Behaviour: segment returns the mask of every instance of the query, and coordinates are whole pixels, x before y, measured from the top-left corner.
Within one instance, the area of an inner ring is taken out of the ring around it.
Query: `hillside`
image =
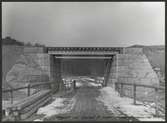
[[[143,52],[147,57],[149,61],[153,68],[157,67],[161,69],[160,70],[164,75],[165,73],[165,46],[163,45],[158,45],[148,46],[138,45],[134,45],[129,47],[143,48]]]

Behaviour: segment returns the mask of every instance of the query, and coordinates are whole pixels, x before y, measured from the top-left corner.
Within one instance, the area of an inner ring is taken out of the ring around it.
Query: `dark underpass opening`
[[[91,57],[93,56],[86,57],[82,56],[78,57],[72,57],[74,56],[69,57],[65,57],[61,58],[61,76],[64,80],[64,78],[79,77],[86,76],[86,77],[94,79],[98,81],[98,79],[103,80],[103,84],[106,85],[107,85],[106,81],[108,80],[108,75],[109,75],[113,60],[113,56],[115,55],[110,56],[104,57],[106,56],[98,57]]]
[[[101,59],[63,59],[62,62],[62,76],[89,76],[103,76],[104,74],[105,64],[105,60]]]

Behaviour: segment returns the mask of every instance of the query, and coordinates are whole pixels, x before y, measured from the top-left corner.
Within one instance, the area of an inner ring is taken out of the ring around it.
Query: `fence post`
[[[51,84],[50,82],[49,87],[52,92],[52,83]]]
[[[159,116],[158,109],[158,88],[155,88],[155,114],[157,118]]]
[[[121,83],[121,94],[120,94],[122,98],[123,96],[123,83]]]
[[[76,80],[73,80],[73,84],[74,82],[73,87],[75,91],[76,88]]]
[[[115,91],[117,91],[118,90],[117,83],[115,83]]]
[[[11,104],[13,104],[13,92],[12,88],[10,92],[11,98]]]
[[[136,85],[134,83],[133,88],[133,95],[134,101],[134,105],[136,105]]]
[[[27,91],[28,95],[26,96],[30,96],[30,84],[28,84],[27,87]]]

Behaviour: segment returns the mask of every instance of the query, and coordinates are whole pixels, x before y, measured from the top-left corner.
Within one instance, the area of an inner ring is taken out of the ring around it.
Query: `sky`
[[[10,37],[20,41],[38,43],[45,44],[46,46],[65,47],[123,47],[137,44],[144,45],[165,45],[165,2],[2,2],[2,37],[10,36]]]

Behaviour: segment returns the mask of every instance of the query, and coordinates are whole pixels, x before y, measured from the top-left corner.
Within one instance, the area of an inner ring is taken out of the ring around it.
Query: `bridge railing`
[[[16,91],[26,89],[27,89],[27,96],[30,96],[31,94],[31,90],[35,88],[33,87],[39,87],[37,88],[35,93],[39,91],[40,91],[42,85],[42,88],[47,87],[52,90],[52,85],[57,84],[54,82],[37,82],[35,83],[30,83],[25,86],[16,88],[4,89],[2,89],[2,93],[10,93],[10,98],[11,104],[13,104],[14,94],[13,95],[14,91]],[[67,84],[71,84],[73,86],[74,86],[73,83],[74,84],[72,80],[70,83],[64,83],[65,88],[67,86],[69,85]]]
[[[16,91],[26,89],[27,89],[27,96],[30,96],[31,92],[31,90],[33,87],[37,87],[38,86],[39,87],[45,85],[51,89],[52,89],[52,84],[55,84],[55,82],[38,82],[31,84],[31,83],[26,85],[26,86],[15,88],[8,89],[4,89],[3,88],[2,93],[10,93],[10,96],[11,104],[13,104],[13,97],[14,99],[13,95],[14,97],[13,92]]]
[[[158,102],[159,98],[158,94],[158,90],[165,90],[165,88],[164,87],[160,87],[148,85],[140,84],[132,83],[128,83],[119,82],[115,83],[115,89],[119,92],[121,97],[123,97],[124,93],[123,90],[123,86],[128,85],[133,87],[133,102],[135,106],[136,104],[136,88],[139,87],[150,88],[154,89],[155,93],[155,101],[154,99],[155,105],[155,115],[158,116],[159,116],[159,112],[157,111],[159,111]],[[120,85],[120,90],[118,90],[118,85]]]

